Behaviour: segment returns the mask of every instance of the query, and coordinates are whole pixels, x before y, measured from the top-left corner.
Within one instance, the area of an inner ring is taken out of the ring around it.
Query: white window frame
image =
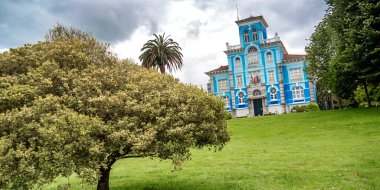
[[[245,93],[243,91],[239,91],[237,94],[238,102],[239,105],[244,104],[245,104]],[[240,98],[240,94],[243,94],[242,98],[241,96]]]
[[[274,70],[269,70],[271,71],[268,71],[267,75],[268,73],[267,77],[268,75],[268,83],[271,84],[275,84],[276,81],[275,76]]]
[[[242,63],[240,57],[236,57],[235,60],[235,71],[241,71],[242,69]]]
[[[271,101],[277,101],[278,99],[277,94],[277,89],[275,87],[271,87],[269,90],[270,96]],[[275,89],[276,90],[273,94],[272,89]]]
[[[291,82],[298,82],[303,80],[303,75],[302,68],[292,68],[294,69],[289,69],[290,81]]]
[[[230,107],[230,99],[228,95],[224,95],[226,96],[222,96],[222,98],[225,102],[225,107],[228,108]]]
[[[248,67],[252,67],[260,65],[259,64],[259,56],[257,48],[253,46],[251,46],[248,50],[247,55]],[[254,49],[251,49],[252,48]]]
[[[248,30],[244,30],[244,42],[249,42],[249,34]]]
[[[266,60],[267,64],[273,64],[273,53],[270,51],[269,50],[266,54]]]
[[[296,86],[292,88],[292,94],[293,100],[300,100],[305,98],[304,95],[304,88],[301,86]]]
[[[244,86],[243,76],[241,75],[237,75],[236,78],[236,87],[239,88],[243,88]]]
[[[253,41],[257,41],[259,38],[258,37],[258,33],[256,28],[255,27],[252,31],[252,39]]]
[[[228,79],[219,79],[218,82],[218,88],[219,92],[222,92],[230,90],[228,88]]]

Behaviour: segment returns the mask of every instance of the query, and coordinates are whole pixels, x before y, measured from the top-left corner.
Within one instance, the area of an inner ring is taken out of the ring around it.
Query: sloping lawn
[[[110,185],[111,189],[116,189],[168,190],[180,189],[189,190],[206,189],[204,190],[282,189],[380,189],[380,108],[373,108],[369,109],[359,109],[324,111],[309,113],[303,113],[229,120],[228,124],[231,135],[231,140],[222,151],[216,152],[205,150],[193,150],[192,159],[184,163],[181,171],[172,172],[172,167],[169,161],[163,161],[148,159],[128,159],[119,161],[115,164],[111,173]],[[57,182],[45,187],[45,189],[56,189],[57,185],[68,182],[66,178],[59,178]],[[81,189],[80,180],[70,177],[71,189]],[[97,187],[83,185],[84,189],[94,189]]]

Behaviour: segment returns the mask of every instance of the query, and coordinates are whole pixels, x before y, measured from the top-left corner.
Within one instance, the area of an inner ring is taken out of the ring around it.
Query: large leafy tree
[[[373,0],[356,0],[352,1],[338,0],[325,0],[329,7],[323,20],[317,27],[311,38],[311,42],[308,47],[308,58],[310,62],[309,73],[316,76],[328,84],[329,88],[333,89],[338,96],[344,98],[352,98],[357,87],[363,87],[365,92],[368,106],[371,106],[371,100],[368,89],[369,85],[375,88],[380,84],[380,73],[379,69],[380,63],[380,47],[378,42],[380,41],[380,20],[378,15],[380,14],[380,2]]]
[[[172,77],[148,70],[126,60],[120,62],[108,49],[108,45],[96,41],[90,34],[58,25],[47,34],[46,41],[22,46],[0,54],[0,188],[27,189],[49,183],[58,176],[69,176],[75,173],[89,183],[98,182],[98,189],[109,189],[109,177],[112,166],[117,160],[132,157],[155,157],[171,160],[176,167],[190,157],[190,148],[214,147],[218,151],[229,139],[224,118],[224,103],[219,99],[209,95],[198,88],[180,83]]]
[[[161,73],[165,73],[166,69],[168,69],[170,73],[174,70],[181,69],[183,62],[182,58],[183,56],[181,52],[181,48],[178,43],[174,41],[169,36],[165,36],[165,32],[163,35],[158,35],[154,34],[155,39],[147,41],[143,46],[141,50],[143,53],[139,57],[143,67],[159,69]]]

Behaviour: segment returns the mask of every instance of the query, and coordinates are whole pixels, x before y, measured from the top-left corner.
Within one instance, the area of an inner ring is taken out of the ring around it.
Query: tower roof
[[[235,21],[236,24],[240,26],[241,25],[243,25],[251,23],[260,22],[261,22],[267,29],[268,25],[263,16],[261,15],[259,16],[251,16],[247,18],[241,20]]]

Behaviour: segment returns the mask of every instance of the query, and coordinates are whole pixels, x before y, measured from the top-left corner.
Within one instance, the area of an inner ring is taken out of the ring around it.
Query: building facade
[[[305,55],[299,55],[289,54],[285,48],[277,33],[274,38],[267,39],[267,24],[263,16],[250,17],[245,19],[236,21],[239,31],[240,45],[230,45],[226,43],[226,52],[228,65],[223,66],[205,73],[210,77],[210,81],[208,85],[208,91],[224,99],[226,103],[226,110],[232,113],[234,117],[258,116],[268,114],[279,114],[291,112],[292,107],[299,105],[305,105],[311,102],[316,102],[315,84],[309,80],[305,70],[307,63],[305,59]]]

